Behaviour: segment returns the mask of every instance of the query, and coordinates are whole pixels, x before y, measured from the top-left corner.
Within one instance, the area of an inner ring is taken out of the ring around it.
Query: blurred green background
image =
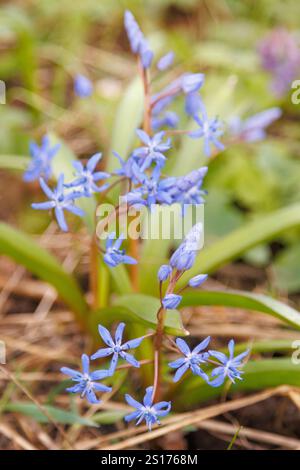
[[[259,42],[276,27],[284,27],[299,39],[300,3],[296,0],[145,0],[141,1],[101,0],[86,0],[82,2],[67,0],[18,0],[0,3],[0,79],[5,81],[7,89],[7,104],[0,106],[0,155],[27,155],[29,140],[39,138],[47,131],[53,131],[66,141],[79,157],[85,157],[95,151],[109,152],[114,116],[124,91],[136,73],[135,64],[123,29],[123,13],[126,8],[130,9],[138,19],[144,32],[162,53],[174,49],[178,71],[205,72],[206,80],[202,95],[211,113],[217,114],[225,122],[235,115],[248,116],[272,106],[281,106],[283,117],[269,129],[267,138],[262,142],[234,145],[210,163],[204,189],[209,191],[205,212],[206,245],[255,217],[300,200],[300,162],[299,129],[300,107],[291,103],[291,89],[278,98],[270,90],[270,74],[263,70],[257,50]],[[280,294],[300,292],[300,248],[299,229],[288,232],[274,243],[257,247],[246,254],[244,259],[249,265],[268,268],[270,288]],[[22,184],[19,177],[10,176],[5,170],[0,171],[0,218],[12,220],[27,231],[34,233],[43,230],[49,218],[31,210],[27,202],[33,190]],[[180,150],[187,171],[205,163],[200,142],[184,138]],[[78,72],[88,75],[96,87],[92,99],[80,100],[73,95],[73,78]]]

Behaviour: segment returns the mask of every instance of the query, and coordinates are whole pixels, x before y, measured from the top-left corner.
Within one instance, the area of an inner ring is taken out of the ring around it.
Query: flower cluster
[[[75,180],[69,183],[64,183],[64,174],[59,175],[56,188],[52,189],[48,186],[42,176],[46,175],[49,177],[52,172],[49,160],[58,150],[58,145],[51,148],[49,142],[48,138],[43,138],[42,148],[44,148],[44,166],[41,166],[39,162],[40,157],[34,156],[25,175],[28,181],[28,174],[35,175],[34,179],[39,178],[40,185],[43,191],[49,199],[47,202],[33,203],[31,208],[39,210],[53,210],[59,226],[63,231],[67,231],[68,227],[65,219],[64,212],[66,210],[80,217],[84,216],[84,211],[75,205],[74,201],[83,197],[90,197],[94,193],[103,191],[108,188],[108,183],[99,187],[96,183],[107,178],[111,175],[105,172],[95,171],[97,165],[101,157],[100,153],[93,155],[88,161],[85,168],[79,160],[72,163],[76,171],[75,176]],[[35,165],[35,170],[32,169]]]
[[[165,205],[180,204],[184,216],[185,206],[204,203],[203,181],[207,172],[207,165],[183,175],[174,177],[165,175],[167,157],[172,151],[170,132],[179,125],[179,116],[170,108],[176,98],[183,98],[185,113],[193,122],[193,127],[186,131],[178,129],[172,132],[184,133],[191,138],[203,140],[204,153],[208,158],[213,152],[224,150],[224,144],[220,141],[223,131],[219,118],[209,116],[200,94],[205,78],[203,73],[184,73],[153,93],[152,88],[153,82],[150,78],[150,68],[155,65],[157,75],[163,80],[163,73],[174,63],[174,52],[163,55],[154,65],[154,53],[131,12],[126,11],[124,21],[131,49],[138,59],[140,75],[144,82],[145,100],[145,111],[143,129],[137,129],[136,134],[139,142],[127,158],[114,152],[120,166],[112,174],[99,170],[98,165],[102,156],[101,152],[91,156],[85,164],[80,161],[73,162],[74,176],[73,181],[65,181],[65,175],[60,173],[55,188],[48,181],[53,173],[51,162],[59,149],[59,145],[51,146],[48,136],[43,138],[41,147],[31,143],[30,151],[32,158],[24,177],[26,181],[39,180],[48,201],[31,204],[34,209],[53,210],[59,226],[64,231],[68,230],[65,214],[65,210],[81,217],[85,214],[80,206],[80,198],[103,197],[113,185],[109,178],[117,177],[116,183],[125,181],[128,187],[115,211],[137,205],[146,206],[151,210],[155,204]],[[178,308],[182,300],[182,290],[190,288],[199,288],[207,279],[207,274],[200,273],[190,278],[185,286],[178,290],[178,280],[194,266],[203,238],[203,228],[201,223],[196,223],[171,256],[168,264],[161,265],[158,272],[160,299],[155,318],[157,322],[155,333],[123,341],[125,323],[120,322],[113,335],[102,324],[97,327],[104,345],[90,356],[82,355],[82,372],[65,367],[61,368],[62,373],[68,376],[73,384],[65,390],[71,393],[78,394],[92,404],[101,403],[98,394],[112,391],[111,381],[119,366],[140,369],[144,361],[139,361],[131,351],[139,347],[147,336],[154,336],[153,347],[153,382],[146,389],[143,401],[139,402],[129,394],[125,394],[125,400],[134,410],[125,417],[126,423],[135,420],[137,425],[144,421],[149,430],[171,411],[171,401],[159,401],[160,392],[161,364],[169,363],[161,357],[164,341],[164,318],[168,310]],[[234,340],[228,343],[228,354],[208,348],[210,341],[209,336],[191,348],[182,337],[170,342],[180,355],[168,364],[171,370],[175,370],[174,382],[181,380],[188,372],[201,378],[212,387],[221,386],[227,378],[232,382],[242,379],[242,360],[249,354],[248,350],[234,357]],[[232,124],[231,132],[240,140],[254,141],[264,137],[265,128],[278,116],[278,109],[273,109],[252,117],[245,122],[237,121]],[[112,231],[108,235],[105,248],[99,245],[105,264],[112,269],[121,264],[134,264],[138,261],[126,253],[122,246],[125,236]],[[93,90],[92,83],[84,75],[76,75],[74,83],[75,94],[82,98],[90,96]],[[105,361],[102,368],[90,371],[90,361],[100,360]]]
[[[168,280],[168,285],[165,296],[161,298],[162,306],[166,309],[173,309],[178,307],[183,297],[177,293],[173,293],[177,282],[184,273],[193,267],[198,252],[201,247],[201,243],[203,234],[203,228],[202,223],[196,223],[188,233],[184,240],[171,256],[169,265],[162,265],[158,272],[158,279],[160,283]],[[208,276],[205,274],[200,274],[193,277],[189,280],[187,287],[199,287],[204,283]]]
[[[82,373],[67,367],[62,367],[61,372],[69,377],[75,384],[65,390],[71,393],[79,394],[81,398],[86,398],[89,403],[98,404],[102,401],[96,397],[96,392],[111,392],[111,387],[99,381],[111,378],[116,371],[119,359],[124,359],[131,367],[140,368],[140,362],[128,351],[139,347],[145,336],[123,342],[123,335],[125,327],[125,323],[120,323],[116,329],[114,338],[104,326],[98,324],[98,331],[106,347],[101,348],[89,357],[85,354],[82,355]],[[178,337],[175,344],[179,352],[183,356],[168,364],[170,368],[177,369],[173,379],[176,383],[190,369],[193,374],[201,377],[210,385],[214,387],[222,385],[227,377],[233,384],[236,379],[242,380],[241,373],[242,359],[249,355],[249,350],[234,357],[234,340],[230,341],[228,345],[229,353],[228,357],[222,352],[211,350],[204,352],[210,341],[210,336],[191,350],[186,342]],[[160,424],[159,418],[167,415],[171,409],[171,402],[162,401],[154,404],[154,386],[146,388],[146,393],[142,403],[138,402],[128,394],[124,395],[127,403],[137,410],[125,416],[125,421],[137,420],[136,424],[140,424],[144,419],[150,431],[155,423]],[[95,359],[111,357],[109,368],[90,371],[90,358],[93,362]],[[201,367],[210,364],[215,365],[211,372],[211,380]]]
[[[204,352],[210,342],[210,338],[209,336],[191,350],[186,342],[182,338],[177,338],[176,345],[179,351],[184,356],[168,364],[172,369],[177,369],[173,379],[174,382],[178,382],[189,368],[193,374],[199,376],[204,379],[207,384],[213,387],[221,386],[227,378],[234,384],[236,379],[242,380],[241,374],[244,372],[239,369],[243,366],[242,361],[249,353],[249,350],[243,352],[235,357],[234,356],[234,340],[229,340],[228,347],[229,355],[227,356],[222,352],[211,350]],[[203,365],[210,366],[211,379],[202,369]],[[211,369],[211,364],[214,367]]]
[[[178,96],[184,96],[185,105],[184,108],[187,116],[193,118],[199,129],[198,129],[187,134],[193,138],[203,138],[204,142],[204,151],[207,156],[211,156],[211,144],[215,145],[218,150],[223,150],[224,146],[218,140],[223,133],[220,123],[216,117],[209,118],[205,107],[199,92],[204,83],[205,77],[203,73],[184,73],[151,96],[151,126],[154,130],[158,130],[162,128],[176,128],[179,123],[179,116],[173,111],[168,108]],[[139,56],[142,64],[145,69],[149,69],[153,61],[154,54],[149,47],[149,45],[131,12],[126,11],[124,21],[125,27],[132,51]],[[170,51],[159,59],[156,65],[157,69],[162,72],[168,69],[174,63],[174,53]],[[146,166],[150,162],[148,158]]]
[[[130,354],[126,351],[138,347],[144,339],[144,337],[137,338],[122,344],[123,334],[125,326],[125,323],[120,323],[116,329],[114,340],[108,330],[103,325],[98,325],[98,330],[101,337],[107,347],[100,349],[89,358],[86,354],[82,354],[82,373],[66,367],[61,367],[61,372],[71,377],[71,380],[77,384],[72,387],[68,387],[66,390],[72,393],[79,393],[82,398],[86,397],[91,404],[99,403],[100,402],[95,395],[95,392],[107,392],[111,391],[111,387],[97,383],[97,381],[111,377],[114,375],[117,365],[119,357],[125,360],[133,367],[140,367],[140,363]],[[90,360],[112,356],[111,362],[109,368],[105,370],[96,370],[90,373],[89,368]]]

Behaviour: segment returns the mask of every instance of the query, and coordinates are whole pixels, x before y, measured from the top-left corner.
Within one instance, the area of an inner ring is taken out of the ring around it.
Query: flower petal
[[[187,355],[191,353],[190,349],[186,342],[182,339],[181,338],[177,338],[176,341],[176,343],[181,352],[185,355]]]
[[[110,332],[103,326],[99,324],[98,326],[98,330],[101,337],[106,344],[111,347],[114,347],[115,345],[112,339]]]
[[[153,391],[154,387],[152,386],[146,388],[146,392],[143,399],[143,403],[145,407],[151,407],[152,405],[153,400],[152,399]]]
[[[142,404],[136,401],[131,395],[127,394],[125,394],[125,399],[128,404],[134,408],[137,408],[135,409],[140,410],[142,408]]]

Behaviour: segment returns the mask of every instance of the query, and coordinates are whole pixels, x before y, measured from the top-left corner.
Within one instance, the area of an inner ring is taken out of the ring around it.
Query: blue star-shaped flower
[[[64,175],[62,174],[58,178],[57,187],[52,191],[42,178],[40,180],[40,184],[42,189],[46,195],[49,199],[49,201],[40,203],[34,203],[31,205],[33,209],[42,210],[47,210],[54,209],[55,214],[59,227],[64,231],[68,231],[68,227],[64,215],[64,209],[78,216],[84,216],[84,211],[78,207],[74,205],[74,200],[78,198],[83,196],[83,194],[79,192],[72,192],[65,195],[64,180]]]
[[[147,133],[140,129],[137,129],[136,132],[140,139],[145,145],[134,150],[132,154],[138,161],[142,172],[151,166],[152,163],[155,163],[160,169],[164,166],[166,159],[163,153],[171,148],[170,141],[169,138],[166,142],[162,142],[166,132],[162,131],[157,133],[151,138]]]
[[[169,193],[172,197],[173,201],[171,202],[181,204],[183,212],[185,214],[185,205],[194,204],[200,204],[204,203],[204,198],[202,197],[208,193],[202,189],[203,180],[207,172],[208,167],[203,167],[196,170],[194,170],[186,175],[181,177],[173,178],[165,178],[164,183],[165,187],[170,180]]]
[[[200,363],[206,363],[210,353],[205,352],[199,353],[207,347],[210,341],[210,337],[207,337],[191,351],[189,347],[185,341],[181,338],[177,338],[176,341],[177,346],[182,353],[186,357],[180,358],[170,363],[169,362],[169,367],[177,369],[173,381],[178,382],[185,372],[189,369],[191,369],[192,373],[196,375],[201,376],[205,381],[209,380],[207,375],[199,366]]]
[[[172,187],[174,178],[160,179],[160,171],[159,167],[155,167],[151,175],[145,175],[136,164],[134,167],[134,172],[136,179],[141,185],[131,191],[124,196],[124,200],[131,205],[144,205],[150,208],[156,204],[172,204],[173,200],[170,190]]]
[[[212,350],[209,351],[209,355],[215,357],[221,364],[212,371],[211,376],[216,378],[208,384],[215,387],[222,385],[227,376],[235,384],[235,379],[242,380],[241,374],[244,372],[238,369],[243,366],[241,361],[249,354],[249,350],[245,351],[234,358],[234,348],[235,344],[233,339],[228,342],[229,358],[224,353]]]
[[[120,156],[118,152],[114,151],[113,150],[114,157],[115,155],[118,159],[120,164],[120,168],[116,169],[114,172],[114,174],[125,177],[132,181],[133,183],[137,183],[134,167],[136,166],[136,163],[132,155],[126,160],[125,160]]]
[[[146,393],[143,400],[143,403],[139,403],[128,394],[125,395],[125,399],[129,405],[137,410],[125,416],[125,421],[129,422],[133,420],[137,420],[136,425],[139,425],[144,419],[150,432],[154,423],[160,424],[159,418],[166,416],[170,412],[171,406],[171,402],[163,401],[153,405],[153,386],[146,388]]]
[[[74,161],[73,165],[76,171],[76,179],[70,183],[64,186],[71,188],[72,187],[82,187],[83,191],[88,198],[94,193],[101,192],[107,189],[110,185],[105,184],[100,187],[96,184],[99,180],[104,180],[110,177],[110,174],[106,172],[96,171],[96,167],[102,156],[101,152],[91,156],[85,167],[80,161]]]
[[[211,144],[215,145],[216,148],[220,150],[224,150],[225,148],[223,144],[217,139],[224,134],[221,128],[221,125],[217,117],[209,119],[205,112],[202,113],[202,119],[198,116],[194,116],[194,120],[195,120],[199,127],[197,130],[189,132],[188,135],[193,138],[199,138],[203,137],[204,141],[204,152],[206,156],[211,156]]]
[[[103,384],[96,382],[110,376],[109,371],[103,370],[97,370],[93,372],[89,372],[89,357],[83,353],[82,358],[82,373],[67,367],[62,367],[61,372],[71,377],[72,381],[77,383],[75,385],[66,389],[68,392],[75,393],[80,393],[81,398],[86,397],[88,401],[92,404],[96,404],[100,403],[95,394],[95,392],[110,392],[112,388]]]
[[[130,256],[125,254],[125,250],[120,249],[122,243],[125,235],[121,234],[118,239],[115,232],[111,232],[108,236],[106,243],[106,250],[105,254],[103,258],[106,264],[111,267],[115,267],[121,263],[128,264],[135,264],[138,262],[134,258]]]
[[[115,339],[113,339],[109,331],[102,325],[98,325],[98,330],[100,335],[104,342],[108,347],[100,349],[95,353],[91,357],[92,360],[105,357],[112,355],[112,358],[109,370],[112,375],[116,368],[118,362],[119,356],[130,364],[134,367],[140,367],[140,363],[130,354],[126,352],[129,351],[127,350],[136,348],[140,345],[144,338],[145,337],[140,337],[126,342],[122,345],[123,334],[125,326],[125,323],[120,323],[117,328],[115,334]]]
[[[36,180],[42,177],[47,180],[49,179],[52,174],[51,162],[53,158],[60,148],[60,144],[57,144],[51,147],[49,136],[45,135],[42,139],[42,142],[40,147],[34,142],[30,142],[30,150],[31,160],[26,171],[25,172],[23,177],[24,181],[29,182]]]

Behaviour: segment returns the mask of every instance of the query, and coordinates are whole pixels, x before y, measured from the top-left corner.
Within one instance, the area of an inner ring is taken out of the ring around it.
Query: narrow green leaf
[[[116,320],[121,320],[130,323],[134,323],[136,322],[146,327],[155,329],[157,324],[157,313],[160,306],[160,301],[156,298],[144,295],[136,294],[131,294],[127,295],[121,296],[116,299],[113,307],[104,308],[90,314],[90,321],[92,325],[96,326],[100,318],[103,323],[109,324]],[[165,324],[165,331],[167,334],[184,336],[188,334],[182,324],[180,313],[176,310],[168,310],[166,315]]]
[[[271,213],[246,224],[242,227],[234,231],[219,241],[202,250],[199,254],[193,268],[186,273],[181,279],[177,285],[184,286],[191,277],[201,272],[209,273],[214,271],[228,262],[237,258],[243,253],[255,246],[263,242],[274,238],[283,232],[300,224],[300,204],[295,204]]]
[[[233,290],[223,291],[218,290],[214,291],[206,291],[202,291],[188,292],[183,295],[183,299],[181,303],[181,307],[195,305],[219,305],[246,309],[265,313],[274,316],[300,330],[300,313],[289,306],[277,300],[262,294],[258,294],[241,291],[231,291]]]
[[[56,289],[58,294],[70,307],[77,315],[80,320],[84,319],[87,307],[83,294],[75,279],[62,268],[58,260],[46,250],[40,246],[27,235],[15,229],[4,223],[0,223],[0,253],[8,256],[25,267],[36,276],[52,285]]]
[[[104,411],[97,413],[93,416],[93,421],[98,424],[106,425],[113,424],[123,419],[125,415],[129,413],[128,410],[114,410],[110,411]]]
[[[160,302],[157,298],[141,294],[133,294],[131,295],[125,295],[120,297],[116,300],[115,305],[119,305],[129,309],[140,319],[140,322],[144,322],[155,327],[157,323],[157,313],[160,307]],[[183,327],[180,314],[177,310],[173,309],[171,310],[167,310],[165,320],[165,332],[169,334],[176,335],[180,334],[183,335],[187,335],[188,333]]]
[[[265,359],[257,361],[249,361],[243,368],[244,372],[242,381],[238,381],[230,386],[229,393],[232,394],[242,391],[250,391],[276,387],[284,384],[300,387],[300,379],[299,366],[292,363],[291,358],[277,358],[275,359]],[[176,392],[176,399],[179,407],[185,407],[194,404],[213,399],[221,395],[225,392],[224,386],[217,388],[211,387],[200,378],[195,376],[191,376],[186,378],[180,384]]]
[[[131,285],[128,273],[124,265],[117,265],[119,266],[113,268],[109,268],[109,271],[112,278],[116,286],[116,289],[119,294],[123,295],[128,294],[132,292],[132,285]]]
[[[143,90],[142,83],[140,77],[136,77],[128,87],[121,101],[116,114],[112,135],[111,146],[111,150],[117,151],[123,158],[127,158],[135,137],[135,130],[139,127],[141,122],[144,103]],[[116,169],[118,165],[118,160],[110,154],[107,164],[107,171],[112,171]]]
[[[10,155],[0,155],[0,168],[5,169],[24,171],[25,171],[30,160],[30,158],[26,156]]]
[[[49,405],[43,405],[43,407],[51,417],[54,421],[63,424],[79,424],[85,426],[97,427],[94,421],[82,417],[75,413],[63,410],[59,408]],[[4,411],[9,412],[14,412],[29,416],[39,423],[48,423],[49,421],[47,417],[35,404],[28,402],[15,402],[13,403],[9,403],[4,406]]]

